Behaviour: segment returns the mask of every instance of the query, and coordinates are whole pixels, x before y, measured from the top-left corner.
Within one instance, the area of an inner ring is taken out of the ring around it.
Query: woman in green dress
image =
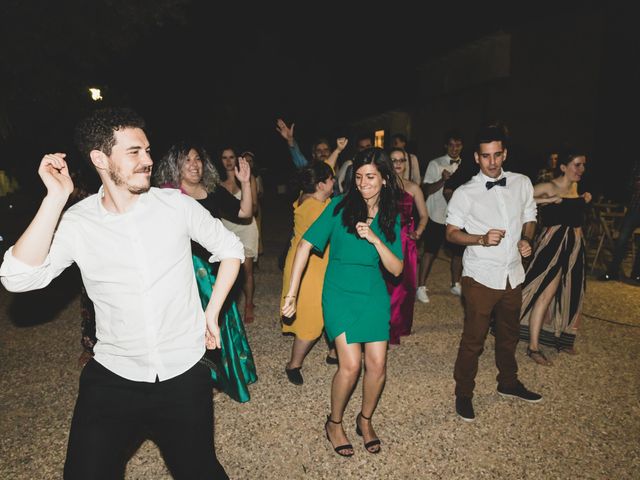
[[[170,148],[156,168],[155,181],[158,186],[178,188],[195,199],[215,217],[228,216],[236,216],[240,218],[251,218],[253,214],[249,165],[244,159],[240,159],[235,171],[236,177],[241,184],[242,198],[238,200],[223,188],[217,188],[221,181],[206,151],[201,147],[187,143],[178,143]],[[219,318],[221,350],[207,350],[203,361],[211,368],[211,374],[217,389],[223,391],[238,402],[247,402],[250,398],[248,385],[255,382],[257,378],[255,365],[242,320],[235,301],[228,297]],[[196,243],[192,241],[192,257],[198,290],[203,308],[208,304],[216,278],[215,271],[210,254]]]
[[[331,412],[325,424],[326,437],[340,456],[353,456],[353,449],[342,427],[342,419],[347,403],[360,375],[363,349],[365,367],[361,410],[356,419],[356,433],[363,436],[365,448],[370,453],[379,453],[382,445],[371,424],[371,419],[383,389],[386,375],[386,356],[389,337],[390,300],[383,275],[382,267],[397,278],[403,269],[399,216],[396,208],[399,191],[394,170],[387,154],[380,148],[370,148],[357,153],[353,161],[351,185],[346,194],[335,197],[304,235],[297,248],[291,273],[290,285],[281,313],[288,318],[296,312],[296,299],[301,277],[313,248],[322,253],[330,242],[329,260],[323,285],[322,304],[326,332],[330,340],[335,341],[339,360],[339,366],[333,379],[331,393]]]

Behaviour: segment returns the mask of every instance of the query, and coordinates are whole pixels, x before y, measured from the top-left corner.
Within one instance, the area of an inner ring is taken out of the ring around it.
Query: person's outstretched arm
[[[306,167],[309,163],[305,156],[302,153],[296,141],[295,141],[293,132],[295,124],[293,122],[290,127],[280,118],[276,122],[276,129],[287,142],[294,165],[300,169]]]
[[[302,275],[306,267],[313,245],[308,241],[304,239],[301,239],[296,250],[291,272],[289,289],[284,299],[285,300],[282,309],[282,314],[286,317],[292,318],[296,311],[296,305],[297,295],[301,280]]]
[[[346,147],[348,143],[348,139],[345,137],[341,137],[336,140],[336,147],[331,154],[327,160],[324,162],[330,166],[335,176],[335,168],[338,158],[340,154]]]
[[[7,290],[15,292],[23,292],[45,287],[58,275],[73,262],[74,245],[72,235],[68,229],[64,228],[64,220],[58,225],[62,211],[73,189],[73,182],[69,174],[64,153],[46,154],[40,164],[38,172],[48,191],[31,223],[15,244],[5,254],[4,261],[0,267],[0,280]]]
[[[49,251],[57,223],[64,207],[74,187],[65,159],[66,154],[62,153],[46,154],[39,165],[38,173],[48,191],[34,218],[26,230],[17,241],[12,250],[13,256],[28,265],[37,266],[43,263]]]
[[[241,191],[240,208],[238,212],[238,218],[251,218],[254,213],[254,201],[257,201],[254,196],[251,179],[251,172],[249,164],[243,157],[238,157],[238,164],[235,169],[235,174],[236,178],[240,183]]]

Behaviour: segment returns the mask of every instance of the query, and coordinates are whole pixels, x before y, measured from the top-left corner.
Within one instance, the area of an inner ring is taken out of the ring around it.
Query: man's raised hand
[[[67,164],[65,160],[66,153],[53,153],[44,155],[38,169],[38,173],[47,189],[47,195],[62,196],[68,197],[74,189],[73,182],[70,176]]]

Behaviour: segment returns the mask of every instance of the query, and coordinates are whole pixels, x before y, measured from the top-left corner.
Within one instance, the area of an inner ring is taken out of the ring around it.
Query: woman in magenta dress
[[[407,167],[407,154],[402,148],[392,148],[389,153],[395,170],[398,182],[402,190],[398,204],[398,211],[401,217],[401,236],[404,267],[400,277],[394,278],[389,275],[386,278],[387,286],[391,299],[390,340],[390,344],[399,344],[401,336],[410,335],[413,321],[413,314],[416,290],[417,275],[417,242],[424,230],[428,221],[428,214],[424,197],[419,185],[409,180],[402,178]],[[414,207],[418,213],[419,221],[416,228],[414,217]]]

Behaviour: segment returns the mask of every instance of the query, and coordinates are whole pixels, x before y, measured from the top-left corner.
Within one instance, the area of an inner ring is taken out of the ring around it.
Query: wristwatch
[[[482,246],[486,246],[485,240],[485,236],[484,235],[480,235],[478,240],[478,244]]]

